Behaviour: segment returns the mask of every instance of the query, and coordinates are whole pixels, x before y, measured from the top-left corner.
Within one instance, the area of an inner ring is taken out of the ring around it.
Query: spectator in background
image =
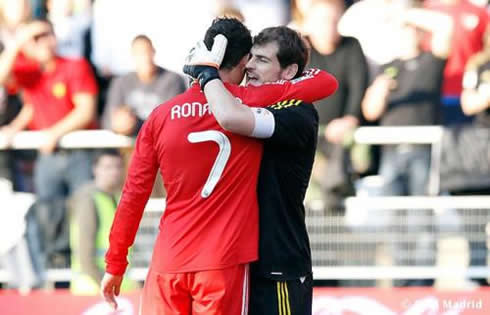
[[[67,59],[56,56],[56,42],[51,23],[38,20],[25,25],[17,34],[15,42],[0,55],[0,83],[4,84],[10,79],[15,81],[23,91],[24,104],[20,112],[13,121],[0,130],[9,140],[18,132],[26,128],[44,131],[44,142],[40,144],[39,153],[34,172],[34,180],[38,201],[36,212],[42,233],[46,257],[50,265],[68,266],[68,228],[65,216],[64,200],[66,185],[69,193],[90,179],[90,152],[83,150],[63,150],[57,149],[58,140],[71,131],[95,127],[95,101],[97,88],[93,74],[88,63],[82,59]]]
[[[421,9],[410,9],[400,16],[401,27],[399,34],[405,44],[401,49],[400,57],[386,65],[382,66],[382,70],[368,89],[362,104],[362,109],[365,117],[372,121],[379,119],[382,126],[402,126],[433,125],[438,123],[439,119],[441,89],[444,69],[450,51],[452,35],[452,21],[449,16],[433,11]],[[399,195],[426,195],[430,163],[430,146],[400,144],[391,146],[383,146],[382,151],[380,173],[384,183],[383,194],[388,196]],[[415,264],[419,265],[431,259],[425,250],[430,244],[426,241],[422,241],[425,233],[418,233],[415,257]],[[427,31],[432,34],[431,51],[422,53],[421,47],[422,31]],[[407,222],[409,229],[422,229],[416,221],[417,217],[409,212]],[[421,282],[407,282],[406,284],[418,285],[432,283],[425,280]],[[404,259],[396,251],[394,255],[396,260]],[[419,220],[421,214],[417,212]]]
[[[311,6],[314,2],[320,2],[322,1],[308,0],[291,0],[291,21],[288,26],[289,27],[303,33],[305,25],[305,16],[307,12]]]
[[[53,25],[54,32],[57,39],[58,48],[57,49],[57,55],[64,57],[80,58],[85,56],[86,48],[86,44],[85,39],[89,30],[91,22],[91,4],[90,0],[77,1],[82,4],[77,8],[75,7],[77,0],[47,0],[46,4],[48,10],[47,17]]]
[[[313,180],[320,185],[327,210],[337,211],[343,208],[342,201],[346,197],[354,194],[354,190],[348,171],[348,152],[342,144],[349,138],[361,119],[361,102],[368,83],[367,64],[359,43],[355,38],[340,36],[337,30],[338,22],[344,11],[344,0],[323,0],[313,4],[306,13],[303,30],[308,36],[312,46],[310,61],[310,67],[324,69],[335,76],[339,83],[339,88],[333,96],[320,101],[315,104],[319,114],[320,131],[318,148],[313,175]]]
[[[454,25],[454,34],[450,53],[444,75],[443,92],[443,123],[446,125],[470,121],[469,117],[465,116],[462,111],[460,104],[460,98],[462,91],[462,79],[466,63],[469,58],[476,53],[482,50],[485,32],[488,30],[489,18],[488,13],[485,8],[480,7],[473,4],[467,0],[431,0],[424,3],[426,8],[447,14],[452,17]]]
[[[371,81],[378,72],[381,65],[389,63],[398,56],[398,49],[401,39],[395,31],[397,20],[399,16],[398,12],[410,4],[411,0],[364,0],[355,3],[347,9],[339,22],[339,31],[341,35],[354,37],[359,41],[368,62]]]
[[[382,126],[434,125],[438,123],[440,114],[439,106],[443,71],[450,51],[450,41],[452,37],[452,22],[447,15],[422,9],[409,9],[402,17],[402,26],[399,36],[404,38],[405,46],[400,48],[401,56],[390,63],[382,66],[381,71],[367,91],[362,104],[362,108],[365,118],[371,121],[379,119]],[[386,195],[398,195],[404,192],[410,195],[426,195],[426,188],[430,156],[430,150],[426,148],[401,146],[387,147],[383,148],[380,173],[384,178],[390,191]],[[432,33],[431,52],[422,52],[421,47],[422,30]],[[404,175],[407,176],[402,188],[397,183]]]
[[[139,34],[146,34],[151,38],[156,49],[156,63],[173,71],[180,72],[183,65],[182,56],[186,55],[188,51],[202,35],[199,31],[207,27],[209,23],[215,16],[217,4],[217,0],[202,0],[156,1],[152,0],[132,1],[108,0],[96,0],[93,5],[93,24],[91,33],[93,49],[91,59],[96,66],[99,75],[107,76],[112,75],[116,76],[123,75],[133,70],[130,49],[132,39]],[[113,14],[117,8],[117,14]]]
[[[267,27],[287,24],[289,18],[288,16],[289,8],[288,1],[280,0],[221,0],[223,2],[235,7],[240,10],[244,17],[247,26],[253,34],[257,34],[262,30]]]
[[[104,128],[113,130],[114,132],[130,136],[135,136],[138,132],[142,124],[157,105],[163,103],[186,90],[186,85],[183,77],[175,73],[160,67],[155,64],[154,59],[155,51],[151,41],[146,35],[138,35],[133,40],[131,50],[135,67],[135,71],[127,74],[115,79],[110,85],[107,102],[104,112],[102,124]]]
[[[104,257],[109,245],[109,233],[120,196],[124,173],[124,165],[122,156],[117,149],[105,149],[94,154],[93,167],[94,180],[87,183],[78,189],[69,200],[70,219],[70,243],[72,252],[71,267],[74,275],[70,285],[72,293],[80,295],[95,295],[99,293],[99,287],[105,267]],[[123,290],[137,287],[136,283],[131,282],[128,278],[123,283]]]

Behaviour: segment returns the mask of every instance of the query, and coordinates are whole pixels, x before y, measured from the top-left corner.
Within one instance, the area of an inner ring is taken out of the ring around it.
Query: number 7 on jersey
[[[219,148],[218,154],[212,168],[206,181],[201,192],[201,197],[206,198],[210,196],[218,182],[222,174],[230,156],[231,152],[231,144],[227,136],[223,133],[219,131],[213,130],[207,130],[209,131],[194,132],[190,133],[187,138],[189,142],[194,143],[199,143],[203,142],[212,141],[218,144]]]

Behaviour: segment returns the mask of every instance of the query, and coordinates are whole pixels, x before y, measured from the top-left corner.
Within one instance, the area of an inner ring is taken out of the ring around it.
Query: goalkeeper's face
[[[283,69],[282,69],[277,56],[278,50],[278,44],[275,42],[270,42],[263,45],[254,45],[251,50],[251,56],[246,66],[246,74],[247,84],[257,86],[267,82],[274,82],[283,79]]]

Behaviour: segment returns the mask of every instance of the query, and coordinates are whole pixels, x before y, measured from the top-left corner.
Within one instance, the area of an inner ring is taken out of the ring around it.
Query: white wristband
[[[273,114],[268,110],[264,108],[251,108],[254,115],[255,120],[255,124],[254,129],[250,137],[259,138],[269,138],[273,135],[275,127],[275,120]]]

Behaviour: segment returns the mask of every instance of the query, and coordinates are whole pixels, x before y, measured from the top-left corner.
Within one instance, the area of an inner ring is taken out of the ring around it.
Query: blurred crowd
[[[57,146],[59,140],[71,131],[99,128],[134,137],[153,108],[185,90],[188,84],[181,70],[187,51],[200,38],[215,16],[232,16],[242,20],[255,33],[268,26],[288,25],[303,34],[311,46],[310,67],[325,69],[334,75],[340,83],[335,95],[316,104],[320,118],[320,131],[317,155],[307,202],[331,215],[344,214],[343,200],[364,188],[366,175],[378,174],[383,181],[375,193],[381,195],[427,195],[431,156],[430,146],[400,144],[378,148],[356,143],[352,134],[358,126],[421,126],[442,125],[447,129],[443,141],[440,192],[454,194],[487,194],[490,190],[489,138],[490,134],[490,44],[488,0],[367,0],[355,1],[333,0],[190,0],[171,1],[138,0],[0,0],[0,133],[8,143],[22,130],[45,131],[46,139],[36,151],[20,150],[0,150],[0,176],[12,191],[34,193],[37,199],[26,215],[25,233],[8,245],[0,247],[0,257],[16,276],[11,280],[11,287],[29,288],[46,286],[45,269],[71,267],[75,275],[71,285],[72,290],[83,293],[96,292],[103,268],[103,254],[108,245],[107,237],[118,200],[128,153],[115,150],[66,150]],[[161,182],[156,184],[154,196],[164,196]],[[0,212],[9,211],[4,203]]]

